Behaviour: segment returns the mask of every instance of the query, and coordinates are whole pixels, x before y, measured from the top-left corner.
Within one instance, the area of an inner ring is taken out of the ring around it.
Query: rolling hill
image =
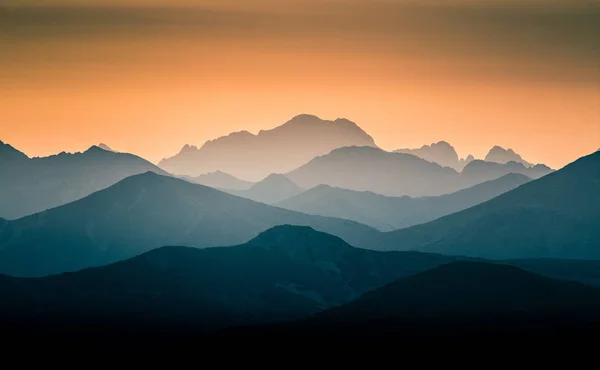
[[[388,197],[370,192],[362,192],[320,185],[293,197],[274,204],[279,207],[310,214],[342,218],[352,220],[378,229],[382,231],[390,231],[424,223],[449,214],[457,212],[481,203],[530,181],[526,176],[518,174],[509,174],[495,180],[491,180],[451,194],[434,197],[422,197],[418,198],[402,197]]]
[[[425,224],[382,234],[373,247],[384,250],[417,250],[438,253],[499,259],[514,258],[547,258],[600,259],[600,232],[598,225],[600,218],[600,152],[596,152],[574,162],[551,174],[530,182],[479,205],[457,213],[449,215]]]
[[[0,313],[4,319],[0,326],[16,322],[23,324],[57,322],[59,326],[73,323],[85,325],[105,324],[140,325],[150,329],[164,323],[175,328],[180,324],[200,330],[220,328],[238,324],[261,323],[306,317],[319,311],[346,303],[371,290],[403,277],[438,266],[452,259],[444,256],[401,252],[376,252],[352,247],[339,238],[304,227],[288,226],[276,227],[264,232],[249,242],[238,246],[209,248],[163,247],[114,264],[35,279],[0,276]]]
[[[193,247],[203,247],[233,245],[245,242],[271,227],[283,224],[304,225],[339,236],[350,243],[359,246],[379,235],[377,230],[351,221],[309,215],[273,207],[182,180],[148,172],[127,178],[112,186],[69,204],[16,220],[5,222],[0,231],[0,273],[19,276],[41,276],[110,263],[131,257],[152,249],[167,245],[183,245]]]

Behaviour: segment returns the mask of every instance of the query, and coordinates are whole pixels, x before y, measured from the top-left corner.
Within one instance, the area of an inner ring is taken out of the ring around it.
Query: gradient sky
[[[239,0],[70,1],[0,0],[0,138],[32,156],[83,150],[102,141],[118,150],[135,153],[155,162],[178,152],[184,144],[201,145],[204,141],[239,130],[255,132],[280,125],[296,114],[311,113],[330,120],[341,116],[355,121],[384,149],[415,147],[444,139],[454,145],[461,156],[471,154],[481,158],[494,144],[513,148],[529,161],[542,162],[557,168],[600,147],[600,1],[558,0],[471,1],[349,0],[262,0],[250,2]]]

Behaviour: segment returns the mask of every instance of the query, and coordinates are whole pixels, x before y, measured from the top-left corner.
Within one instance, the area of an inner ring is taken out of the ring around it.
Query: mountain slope
[[[335,148],[354,145],[367,146],[375,146],[374,140],[354,123],[345,119],[338,119],[334,121],[327,121],[311,115],[299,115],[282,125],[270,130],[262,130],[256,135],[244,131],[235,133],[207,142],[200,148],[186,145],[179,154],[160,162],[159,166],[171,173],[194,176],[204,173],[220,170],[240,178],[257,181],[273,173],[285,173],[307,162],[316,156],[327,153]]]
[[[271,174],[259,182],[253,185],[248,190],[232,191],[227,191],[233,194],[256,201],[268,204],[272,204],[297,195],[305,191],[282,174]]]
[[[185,176],[185,178],[195,183],[207,186],[218,189],[239,190],[246,190],[250,188],[254,183],[247,181],[239,179],[229,174],[217,170],[217,171],[212,172],[194,177]]]
[[[369,324],[394,326],[399,325],[455,325],[466,326],[475,325],[503,327],[506,323],[505,319],[522,327],[541,322],[552,325],[553,319],[563,319],[573,315],[579,319],[592,318],[600,324],[600,289],[573,282],[566,282],[544,277],[510,266],[478,262],[457,261],[399,280],[377,290],[367,293],[358,299],[346,305],[326,311],[317,315],[317,321],[322,322],[354,325],[361,324]]]
[[[20,152],[10,155],[14,159],[10,161],[4,149],[0,153],[0,213],[0,217],[14,219],[68,203],[110,186],[129,176],[149,171],[161,174],[167,173],[142,158],[129,154],[112,152],[94,146],[82,153],[69,154],[63,153],[48,157],[30,159]]]
[[[439,195],[458,190],[464,187],[464,183],[459,173],[452,169],[435,164],[409,154],[387,152],[377,148],[369,147],[346,147],[334,150],[326,155],[315,158],[303,166],[285,175],[301,187],[310,188],[322,184],[359,191],[368,191],[389,196],[397,196],[406,195],[410,196]]]
[[[265,205],[182,180],[147,172],[123,180],[113,186],[72,203],[14,221],[7,222],[0,231],[0,273],[21,276],[38,276],[76,270],[86,267],[105,264],[128,258],[158,247],[169,245],[184,245],[192,247],[203,247],[240,244],[274,226],[283,224],[304,225],[339,236],[356,246],[362,245],[379,234],[375,229],[350,221],[303,214]]]
[[[411,198],[407,197],[388,197],[370,192],[361,192],[321,185],[311,189],[296,196],[274,204],[279,207],[310,214],[342,218],[351,220],[374,227],[382,231],[389,231],[424,223],[449,214],[463,210],[483,202],[530,181],[526,176],[518,174],[508,174],[498,179],[489,181],[451,194],[434,197]]]
[[[600,219],[600,151],[580,159],[551,174],[530,182],[486,202],[461,212],[446,216],[431,222],[405,229],[382,234],[375,244],[376,249],[389,249],[418,250],[431,252],[492,258],[538,258],[543,257],[585,259],[600,259],[600,231],[597,224]]]
[[[171,326],[181,322],[188,326],[196,324],[201,328],[210,329],[244,323],[256,323],[299,318],[351,301],[365,292],[382,286],[399,278],[435,267],[447,261],[448,257],[417,253],[377,252],[354,248],[339,238],[304,227],[282,226],[264,232],[246,244],[237,246],[200,249],[180,247],[163,247],[122,262],[75,272],[35,279],[0,277],[0,312],[4,318],[29,320],[40,319],[45,321],[64,320],[71,323],[81,320],[86,324],[112,319],[151,326],[165,320]]]
[[[0,165],[4,166],[11,162],[23,161],[29,159],[27,155],[16,149],[10,145],[0,141]]]

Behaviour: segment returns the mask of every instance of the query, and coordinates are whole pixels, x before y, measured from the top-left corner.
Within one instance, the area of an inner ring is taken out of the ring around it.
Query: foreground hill
[[[449,215],[425,224],[383,234],[381,238],[377,240],[375,248],[390,250],[417,250],[447,254],[472,256],[498,259],[503,258],[537,258],[541,257],[587,259],[600,259],[600,230],[597,225],[600,218],[600,152],[596,152],[572,163],[561,169],[538,180],[532,181],[489,201],[455,214]]]
[[[567,282],[544,277],[510,266],[480,262],[457,261],[397,281],[371,292],[348,304],[321,313],[316,316],[314,322],[339,325],[382,326],[392,327],[437,326],[458,326],[462,327],[481,326],[501,327],[510,324],[520,327],[531,325],[553,325],[554,320],[571,320],[576,317],[582,323],[589,319],[598,325],[600,321],[600,289],[573,282]]]
[[[165,172],[144,159],[130,154],[113,152],[93,146],[83,153],[68,154],[64,153],[48,157],[38,158],[30,158],[6,144],[0,143],[0,216],[9,219],[14,219],[62,205],[84,197],[94,192],[108,187],[129,176],[151,171],[161,174],[167,174]]]
[[[201,249],[181,247],[163,247],[115,264],[36,279],[0,277],[0,313],[7,322],[46,322],[94,324],[117,322],[133,326],[140,325],[149,329],[165,323],[174,327],[182,323],[197,330],[212,329],[239,324],[258,323],[306,317],[319,311],[346,303],[371,290],[403,277],[435,267],[450,259],[443,256],[401,252],[375,252],[352,247],[339,238],[304,227],[280,226],[264,232],[250,242],[237,246]]]
[[[282,174],[271,174],[264,179],[253,185],[248,190],[224,190],[230,193],[236,195],[256,201],[268,204],[273,204],[295,196],[305,191]]]
[[[296,196],[274,204],[279,207],[310,214],[342,218],[351,220],[374,227],[382,231],[390,231],[424,223],[449,214],[457,212],[481,203],[530,181],[526,176],[518,174],[508,174],[498,179],[485,182],[451,194],[434,197],[422,197],[418,198],[402,197],[388,197],[370,192],[362,192],[320,185]]]
[[[194,247],[203,247],[240,244],[249,240],[271,227],[283,224],[304,225],[339,236],[358,247],[379,234],[375,229],[350,221],[317,216],[313,216],[269,206],[185,181],[148,172],[125,179],[113,186],[72,203],[17,220],[6,222],[0,230],[0,273],[21,276],[41,276],[105,264],[128,258],[158,247],[169,245],[182,245]]]
[[[207,142],[200,148],[187,145],[176,155],[160,162],[158,166],[173,174],[195,176],[204,173],[220,170],[237,177],[257,182],[272,173],[282,173],[287,172],[307,162],[316,156],[325,154],[336,148],[355,145],[360,146],[375,146],[373,139],[353,122],[345,119],[338,119],[334,121],[326,121],[312,115],[299,115],[282,125],[270,130],[261,130],[257,135],[244,131],[238,132]]]

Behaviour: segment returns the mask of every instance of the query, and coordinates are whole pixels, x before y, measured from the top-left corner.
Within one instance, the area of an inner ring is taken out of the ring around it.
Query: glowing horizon
[[[0,29],[0,44],[7,46],[0,60],[0,139],[31,156],[81,151],[102,142],[117,150],[134,153],[153,162],[175,155],[185,144],[201,146],[205,141],[243,129],[253,133],[279,126],[297,114],[308,113],[327,119],[345,118],[355,121],[382,149],[415,148],[443,140],[454,146],[461,157],[471,154],[481,159],[493,145],[511,148],[528,160],[558,168],[600,148],[600,50],[597,39],[600,22],[600,1],[517,1],[505,4],[475,5],[466,1],[419,6],[407,1],[362,2],[358,0],[303,4],[291,2],[282,7],[266,0],[250,7],[237,0],[216,6],[214,1],[184,1],[176,4],[193,7],[167,7],[168,2],[156,0],[151,7],[131,0],[123,7],[91,0],[73,7],[73,2],[57,1],[51,6],[30,0],[24,8],[13,1],[0,1],[0,11],[9,15]]]

